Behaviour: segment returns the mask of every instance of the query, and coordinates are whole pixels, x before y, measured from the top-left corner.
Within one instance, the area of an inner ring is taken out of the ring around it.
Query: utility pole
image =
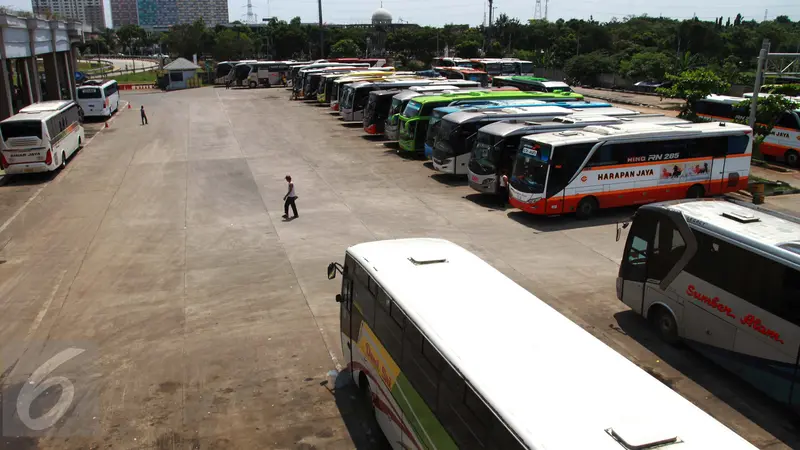
[[[766,60],[769,53],[770,43],[768,39],[764,39],[762,43],[762,47],[759,53],[757,68],[755,79],[753,95],[751,102],[750,114],[748,124],[752,128],[754,128],[756,121],[757,104],[758,96],[762,83],[764,69],[766,64]]]
[[[488,43],[487,47],[491,45],[492,41],[492,37],[493,17],[493,0],[488,0],[489,6],[489,19],[488,34],[489,38],[488,39]]]
[[[321,0],[318,0],[319,27],[319,33],[320,55],[320,59],[323,59],[325,57],[324,52],[324,33],[323,29],[322,6]]]

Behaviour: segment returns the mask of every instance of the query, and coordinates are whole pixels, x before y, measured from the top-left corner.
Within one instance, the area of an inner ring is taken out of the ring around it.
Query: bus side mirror
[[[327,270],[327,276],[329,280],[335,279],[337,269],[336,264],[337,263],[333,262],[328,265]],[[341,301],[338,298],[337,301]]]
[[[337,303],[341,303],[343,302],[343,298],[341,294],[336,294],[335,299]]]

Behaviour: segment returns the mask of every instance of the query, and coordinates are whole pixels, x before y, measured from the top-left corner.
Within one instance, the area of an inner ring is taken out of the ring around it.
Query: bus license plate
[[[27,168],[23,169],[23,172],[26,173],[33,173],[34,171],[34,169],[30,168]]]

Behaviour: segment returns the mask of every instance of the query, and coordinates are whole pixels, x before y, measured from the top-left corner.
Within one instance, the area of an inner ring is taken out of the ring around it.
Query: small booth
[[[196,72],[201,67],[184,58],[180,57],[164,66],[164,70],[167,72],[166,76],[168,82],[166,86],[166,90],[172,90],[185,89],[191,86],[189,80],[195,78]]]

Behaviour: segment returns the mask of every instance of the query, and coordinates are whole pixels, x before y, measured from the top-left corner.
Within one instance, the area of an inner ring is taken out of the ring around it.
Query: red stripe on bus
[[[390,418],[412,442],[417,449],[421,449],[419,444],[411,432],[400,419],[399,415],[390,402],[386,402],[371,390],[372,394],[372,402],[380,410]],[[363,364],[356,362],[352,362],[348,364],[348,369],[352,371],[353,367],[365,373],[368,378],[375,384],[382,383],[382,381],[376,378]],[[382,390],[378,389],[381,394],[383,394]]]
[[[748,176],[741,176],[735,186],[727,187],[727,181],[718,180],[701,182],[690,182],[665,186],[638,188],[591,193],[549,198],[533,204],[524,203],[509,196],[509,201],[513,207],[532,214],[542,215],[570,213],[575,211],[580,200],[587,197],[593,197],[597,199],[599,208],[606,208],[645,204],[655,202],[686,198],[688,190],[691,186],[700,185],[705,186],[707,195],[713,195],[740,190],[747,188]],[[637,198],[631,198],[636,193],[642,195]]]
[[[792,148],[787,145],[776,144],[774,143],[762,142],[759,149],[763,155],[778,157],[784,157],[786,151]],[[798,142],[798,147],[800,147],[800,142]]]

